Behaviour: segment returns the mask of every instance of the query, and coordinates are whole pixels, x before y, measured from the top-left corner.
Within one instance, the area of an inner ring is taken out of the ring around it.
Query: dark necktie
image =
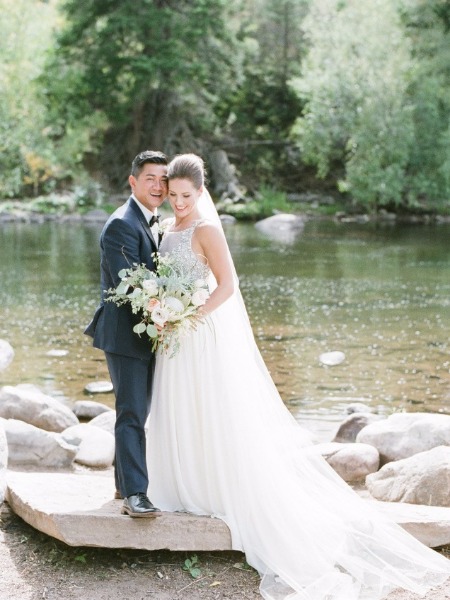
[[[155,216],[154,214],[149,221],[149,226],[152,227],[155,223],[159,223],[160,217],[159,215]]]

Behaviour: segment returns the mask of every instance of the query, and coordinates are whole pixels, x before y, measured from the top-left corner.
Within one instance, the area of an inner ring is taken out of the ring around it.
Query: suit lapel
[[[132,210],[137,218],[143,229],[149,238],[152,244],[157,250],[158,246],[147,221],[146,220],[142,211],[131,196],[129,199],[129,205]]]

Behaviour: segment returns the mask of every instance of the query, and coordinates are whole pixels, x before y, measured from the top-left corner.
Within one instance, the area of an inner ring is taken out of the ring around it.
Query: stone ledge
[[[113,500],[114,486],[112,477],[103,475],[8,471],[6,499],[14,512],[33,527],[72,546],[84,546],[154,550],[165,549],[176,551],[200,551],[231,550],[231,537],[228,527],[219,519],[182,513],[166,513],[155,519],[133,519],[120,513],[122,501]],[[360,492],[366,502],[372,502],[384,513],[425,544],[434,547],[450,544],[450,508],[423,506],[400,503],[386,503],[371,499],[367,492]]]
[[[71,546],[86,546],[112,548],[126,548],[151,550],[166,549],[179,551],[220,550],[231,550],[231,539],[229,529],[222,520],[204,516],[198,516],[182,513],[165,513],[160,517],[153,519],[133,519],[120,513],[122,501],[113,499],[114,489],[112,478],[93,475],[50,473],[29,473],[8,471],[6,500],[14,512],[33,527]]]

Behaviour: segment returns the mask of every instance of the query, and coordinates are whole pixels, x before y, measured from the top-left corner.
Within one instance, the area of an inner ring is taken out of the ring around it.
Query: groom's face
[[[151,211],[160,206],[167,196],[168,189],[167,170],[167,166],[159,164],[145,163],[140,173],[136,177],[130,174],[129,181],[133,193],[138,200]]]

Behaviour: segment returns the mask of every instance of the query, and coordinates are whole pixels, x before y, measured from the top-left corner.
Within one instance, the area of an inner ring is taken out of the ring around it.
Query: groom
[[[133,332],[133,328],[139,321],[138,315],[133,315],[129,304],[118,307],[114,302],[105,302],[106,290],[116,287],[120,281],[118,274],[122,269],[144,263],[152,271],[156,268],[152,255],[158,249],[158,239],[156,210],[166,198],[168,190],[167,173],[167,158],[163,153],[154,151],[143,151],[133,159],[129,181],[132,193],[127,202],[113,213],[103,228],[100,239],[101,261],[101,303],[84,333],[93,337],[93,346],[104,350],[116,400],[115,440],[116,444],[115,467],[116,498],[124,498],[122,513],[134,517],[152,517],[161,515],[160,510],[153,505],[147,496],[148,480],[146,460],[146,443],[144,427],[149,414],[155,361],[149,341]]]

